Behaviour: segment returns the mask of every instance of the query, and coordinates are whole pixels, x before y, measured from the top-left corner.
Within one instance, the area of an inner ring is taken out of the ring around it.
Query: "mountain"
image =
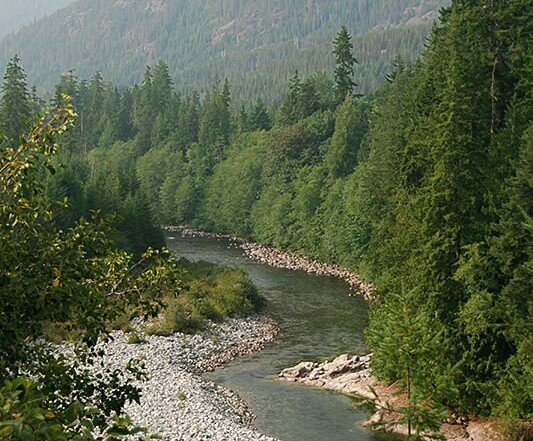
[[[21,26],[26,25],[34,21],[52,13],[74,2],[74,0],[1,0],[2,11],[0,15],[0,38],[10,33],[18,30]]]
[[[205,86],[218,77],[230,77],[235,97],[263,96],[268,99],[277,99],[285,89],[287,77],[297,69],[304,74],[330,68],[332,64],[331,42],[340,27],[345,24],[354,37],[355,53],[360,62],[357,80],[363,93],[377,87],[397,56],[410,60],[419,52],[440,8],[448,4],[448,0],[141,0],[78,0],[68,8],[59,11],[3,39],[0,45],[0,69],[15,53],[22,57],[30,82],[48,93],[63,72],[74,69],[79,77],[86,78],[99,69],[105,78],[119,84],[139,83],[146,66],[162,58],[169,66],[177,87]]]

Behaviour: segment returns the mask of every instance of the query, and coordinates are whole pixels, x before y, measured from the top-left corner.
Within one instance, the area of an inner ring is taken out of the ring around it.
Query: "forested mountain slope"
[[[18,30],[21,26],[26,25],[49,14],[51,14],[64,7],[72,3],[75,0],[0,0],[1,9],[0,18],[0,38],[10,33]]]
[[[234,99],[260,95],[268,99],[281,97],[287,78],[297,69],[304,74],[332,67],[331,40],[342,24],[355,36],[355,54],[361,62],[356,79],[363,92],[375,89],[391,66],[393,59],[399,55],[412,60],[421,48],[440,7],[448,4],[449,0],[253,0],[249,1],[237,0],[79,0],[70,8],[61,11],[3,40],[0,45],[0,69],[16,53],[23,59],[30,82],[45,92],[49,91],[60,74],[74,68],[79,77],[87,78],[100,69],[104,77],[118,84],[131,84],[140,81],[146,65],[161,59],[169,64],[171,74],[178,87],[203,86],[212,82],[216,76],[229,77],[234,86]]]

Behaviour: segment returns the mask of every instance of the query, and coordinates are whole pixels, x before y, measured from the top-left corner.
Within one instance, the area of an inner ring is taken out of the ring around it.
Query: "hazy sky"
[[[18,30],[22,25],[30,23],[34,20],[52,13],[61,8],[63,8],[76,0],[0,0],[0,38],[10,33]]]

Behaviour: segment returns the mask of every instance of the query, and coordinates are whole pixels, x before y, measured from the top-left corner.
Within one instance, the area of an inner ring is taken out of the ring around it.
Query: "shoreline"
[[[168,232],[179,232],[182,237],[191,237],[220,239],[224,239],[228,240],[242,249],[246,257],[252,260],[259,261],[273,267],[292,270],[301,270],[313,275],[334,277],[338,278],[346,282],[355,295],[360,295],[367,300],[372,300],[373,296],[374,287],[371,283],[366,282],[355,272],[339,265],[325,263],[313,260],[294,252],[281,250],[276,248],[254,243],[238,237],[230,235],[199,231],[185,227],[167,226],[162,229]]]
[[[278,376],[278,380],[296,383],[304,386],[328,390],[365,400],[373,400],[376,405],[374,414],[365,423],[368,427],[377,422],[386,422],[386,432],[407,436],[407,426],[398,424],[399,414],[391,411],[391,407],[405,406],[406,399],[394,385],[387,385],[379,382],[373,375],[371,367],[371,354],[364,356],[351,356],[344,354],[332,360],[323,363],[303,362],[291,368],[284,369]],[[243,249],[245,257],[279,268],[305,271],[310,274],[336,277],[344,280],[355,293],[370,301],[374,299],[373,293],[374,287],[354,272],[341,266],[318,262],[295,253],[261,245],[230,235],[199,231],[185,227],[163,227],[166,232],[178,232],[183,237],[197,237],[229,240],[231,244]],[[500,433],[494,420],[482,420],[472,417],[459,416],[451,413],[442,424],[441,431],[447,441],[506,441],[509,439]]]
[[[400,414],[391,410],[406,405],[406,396],[398,393],[398,389],[393,385],[386,385],[378,381],[373,375],[371,367],[372,353],[365,356],[351,356],[347,354],[343,354],[333,360],[322,363],[303,362],[293,367],[284,369],[278,376],[278,380],[298,384],[309,387],[334,391],[342,394],[359,398],[363,401],[372,400],[375,404],[375,412],[364,425],[368,426],[380,422],[385,423],[385,431],[403,436],[407,436],[407,426],[396,422],[400,419]],[[507,441],[505,437],[498,432],[493,421],[485,421],[452,414],[442,423],[441,431],[447,441]]]
[[[157,336],[147,336],[144,342],[137,344],[127,343],[127,334],[121,331],[114,332],[112,341],[100,344],[105,353],[104,360],[107,367],[123,367],[132,357],[144,361],[149,377],[147,381],[137,383],[141,390],[141,404],[131,403],[126,406],[125,410],[135,424],[148,428],[149,432],[161,436],[163,441],[178,441],[207,439],[225,441],[277,441],[257,431],[252,425],[254,417],[247,404],[236,393],[202,377],[203,373],[213,370],[238,357],[258,352],[277,336],[279,330],[273,319],[262,313],[244,318],[232,318],[220,324],[210,323],[206,331],[190,335],[175,333],[167,337]]]

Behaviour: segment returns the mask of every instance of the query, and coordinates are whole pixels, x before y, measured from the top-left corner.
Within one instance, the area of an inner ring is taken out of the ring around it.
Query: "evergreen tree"
[[[127,89],[120,97],[120,110],[118,115],[119,139],[124,142],[133,138],[135,134],[134,117],[134,101],[133,94],[131,90]]]
[[[226,147],[228,146],[231,129],[230,105],[231,101],[229,86],[229,82],[225,80],[221,90],[219,82],[215,83],[204,105],[202,118],[200,123],[198,139],[205,165],[204,169],[207,173],[211,173],[215,164],[224,158]]]
[[[177,141],[180,150],[185,151],[187,147],[198,141],[199,131],[199,97],[197,93],[193,93],[185,98],[182,104],[175,131]]]
[[[450,395],[454,389],[452,372],[458,366],[450,366],[446,358],[449,343],[444,337],[444,329],[432,315],[419,301],[420,296],[412,292],[390,293],[378,304],[373,305],[374,320],[366,333],[371,344],[380,346],[384,350],[373,357],[373,365],[381,377],[389,381],[400,381],[396,383],[407,396],[407,405],[389,410],[400,413],[401,417],[399,422],[407,425],[409,440],[444,439],[440,434],[440,428],[446,411],[434,401],[435,396],[441,398]]]
[[[106,90],[104,102],[102,104],[102,130],[99,139],[98,145],[108,147],[114,144],[117,140],[121,140],[121,133],[122,129],[121,124],[121,97],[116,87],[111,87]]]
[[[17,139],[25,133],[31,114],[29,95],[25,73],[17,55],[11,59],[7,66],[2,85],[0,89],[1,93],[0,106],[0,131],[7,139],[16,142]]]
[[[352,94],[356,85],[353,80],[354,70],[357,61],[352,53],[353,49],[352,38],[348,32],[347,28],[343,26],[333,42],[333,53],[335,56],[335,84],[337,96],[337,102],[342,104],[347,94]]]
[[[246,109],[245,105],[243,103],[239,109],[236,116],[235,117],[235,124],[237,132],[238,133],[242,133],[250,131],[248,118],[249,119]]]
[[[172,95],[172,81],[170,77],[168,65],[167,65],[161,60],[159,60],[153,69],[152,73],[153,77],[151,83],[151,88],[150,97],[155,108],[160,113],[165,113],[169,107]]]
[[[152,93],[153,87],[153,75],[151,67],[147,65],[141,87],[137,91],[137,95],[135,111],[135,123],[138,130],[136,137],[136,150],[138,155],[141,155],[148,151],[151,147],[151,139],[153,123],[157,115],[157,104],[155,104]]]
[[[86,151],[86,145],[81,140],[81,136],[85,113],[83,110],[83,101],[80,96],[80,83],[73,70],[71,70],[60,77],[58,84],[56,85],[52,103],[53,108],[58,109],[64,107],[64,96],[70,97],[74,110],[78,116],[74,126],[68,131],[62,135],[61,140],[64,147],[71,152],[75,152]]]
[[[331,140],[330,148],[325,158],[325,162],[329,170],[330,176],[334,179],[345,177],[353,171],[356,165],[358,153],[364,136],[368,129],[368,122],[367,111],[365,105],[358,101],[351,95],[347,95],[344,102],[339,109],[335,124],[335,131]]]
[[[300,112],[299,113],[300,118],[304,118],[310,116],[317,111],[320,107],[319,98],[315,87],[313,83],[307,79],[307,80],[302,83],[298,99],[299,103]]]
[[[245,122],[247,130],[251,131],[262,130],[270,130],[272,126],[271,119],[268,111],[264,104],[262,100],[258,100],[255,104],[250,111],[250,114],[246,116],[246,112],[242,116]]]
[[[302,80],[297,70],[294,76],[289,79],[290,84],[288,93],[281,105],[277,117],[277,124],[284,126],[291,125],[297,122],[301,116],[300,96],[302,85]]]
[[[45,108],[46,103],[45,102],[38,94],[37,89],[34,85],[30,90],[29,99],[29,106],[31,115],[34,116],[39,115]]]
[[[84,123],[82,129],[82,136],[86,141],[87,145],[91,147],[95,147],[106,125],[106,119],[104,116],[104,88],[105,86],[101,74],[98,70],[87,84],[87,94],[86,105],[83,106],[83,114],[79,116],[81,117]],[[109,115],[110,110],[109,107],[106,109]]]

